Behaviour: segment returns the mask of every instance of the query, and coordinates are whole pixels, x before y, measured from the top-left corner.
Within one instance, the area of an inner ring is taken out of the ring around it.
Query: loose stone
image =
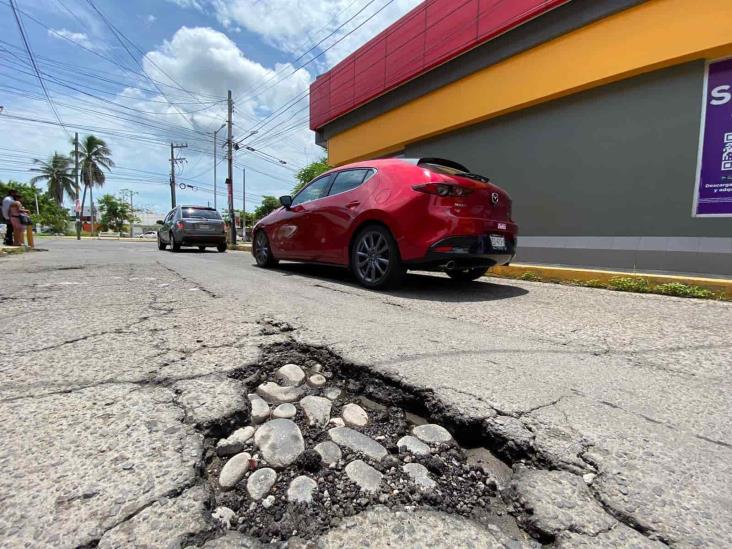
[[[306,396],[299,402],[308,420],[309,425],[323,427],[329,422],[332,403],[326,398],[315,396]]]
[[[293,463],[304,450],[304,442],[301,431],[295,423],[288,419],[274,419],[261,426],[255,433],[255,443],[261,452],[263,457],[267,463],[276,468],[283,468]]]
[[[227,438],[219,440],[216,447],[216,453],[220,456],[230,456],[241,452],[245,447],[253,435],[255,431],[254,427],[248,426],[243,428],[238,429]]]
[[[338,445],[330,441],[325,441],[316,445],[314,449],[321,457],[323,462],[329,465],[334,464],[341,460],[342,456],[342,453]]]
[[[408,474],[421,490],[431,490],[435,488],[436,482],[429,477],[427,468],[420,464],[416,463],[408,463],[403,466],[403,471]]]
[[[299,476],[292,480],[287,491],[287,498],[289,502],[296,503],[312,503],[312,495],[317,487],[317,483],[309,477],[302,475],[304,476]]]
[[[338,417],[336,418],[332,418],[329,423],[335,426],[336,427],[344,427],[345,423],[342,418]]]
[[[247,491],[252,499],[259,500],[263,498],[269,491],[276,481],[277,475],[273,469],[269,468],[263,468],[257,470],[251,474],[247,482]]]
[[[583,479],[585,483],[589,485],[592,484],[596,476],[596,475],[592,473],[588,473],[583,475]]]
[[[270,408],[266,401],[256,394],[249,394],[248,398],[251,404],[251,415],[253,423],[258,424],[263,422],[270,418]]]
[[[305,372],[298,365],[292,364],[286,364],[276,371],[275,377],[285,386],[298,386],[305,380]]]
[[[296,415],[297,411],[294,405],[290,403],[284,403],[279,405],[273,410],[272,415],[273,418],[287,419],[291,419]]]
[[[433,424],[427,424],[414,427],[413,432],[414,435],[421,440],[429,444],[442,443],[447,443],[453,440],[452,436],[446,429],[439,425]]]
[[[262,501],[262,505],[265,509],[269,509],[270,508],[274,505],[275,501],[275,497],[273,495],[269,495]]]
[[[311,376],[310,376],[308,380],[308,383],[312,386],[317,388],[320,387],[324,386],[326,382],[326,378],[323,375],[319,374],[315,374]]]
[[[243,452],[234,456],[225,464],[220,473],[219,480],[219,484],[223,490],[231,490],[244,476],[249,468],[249,461],[251,457],[249,453]]]
[[[415,455],[421,456],[430,454],[430,450],[429,446],[415,437],[411,436],[404,436],[397,442],[397,446],[400,452],[403,451],[409,452]]]
[[[325,396],[330,400],[335,400],[340,396],[342,392],[340,388],[334,387],[332,387],[326,390],[325,391]]]
[[[322,370],[322,365],[318,363],[317,363],[311,367],[310,370],[313,373],[320,373]]]
[[[363,434],[347,427],[336,427],[328,431],[331,440],[340,446],[344,446],[356,452],[359,452],[374,460],[379,461],[387,455],[387,450],[380,444],[374,440]]]
[[[368,425],[368,415],[362,407],[356,404],[350,403],[343,407],[341,415],[347,426],[362,427]]]
[[[296,401],[302,394],[302,388],[296,387],[285,387],[273,382],[266,382],[257,387],[257,394],[269,402],[280,403]]]
[[[355,460],[347,465],[345,468],[346,473],[350,480],[356,483],[362,491],[370,492],[374,492],[378,491],[383,477],[381,473],[361,460]]]
[[[212,515],[215,520],[221,524],[224,529],[229,529],[236,524],[236,513],[231,509],[227,507],[222,506],[216,508]]]

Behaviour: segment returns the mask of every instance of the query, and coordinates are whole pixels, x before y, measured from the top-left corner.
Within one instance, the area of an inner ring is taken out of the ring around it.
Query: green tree
[[[318,176],[332,168],[327,162],[327,158],[323,158],[306,166],[296,173],[296,177],[298,181],[292,191],[292,195],[296,194],[308,183]]]
[[[63,202],[64,194],[68,195],[71,199],[77,198],[74,177],[71,167],[71,159],[68,157],[55,152],[51,158],[46,162],[35,158],[33,162],[39,166],[30,170],[40,174],[30,179],[31,185],[44,180],[47,184],[48,191],[59,207]]]
[[[135,220],[130,209],[129,203],[110,194],[104,194],[98,201],[98,206],[100,214],[100,224],[104,230],[111,230],[117,232],[123,231],[125,224]]]
[[[281,206],[279,199],[273,196],[266,195],[262,197],[262,201],[260,205],[255,209],[254,214],[255,219],[259,220],[267,215]]]
[[[87,189],[92,185],[99,187],[103,186],[106,180],[106,176],[104,170],[110,171],[115,165],[111,157],[111,151],[105,141],[93,135],[88,135],[79,142],[79,169],[84,188],[81,205],[83,211]],[[71,151],[71,157],[74,157],[75,151]]]

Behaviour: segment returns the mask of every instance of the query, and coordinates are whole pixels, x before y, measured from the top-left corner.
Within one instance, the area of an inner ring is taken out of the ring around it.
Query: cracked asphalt
[[[521,526],[538,539],[563,547],[662,546],[732,546],[732,422],[729,375],[732,364],[732,304],[486,278],[460,289],[444,276],[412,274],[403,290],[387,294],[365,291],[341,270],[292,264],[273,271],[258,270],[247,253],[158,252],[154,243],[43,240],[48,251],[0,259],[0,342],[0,419],[3,429],[0,463],[0,546],[171,546],[202,541],[195,536],[212,527],[200,481],[203,429],[245,407],[241,383],[225,375],[243,365],[255,363],[263,346],[292,338],[307,345],[325,346],[349,362],[394,378],[478,426],[500,456],[514,463],[505,494]],[[282,321],[295,329],[286,333],[271,327]],[[224,546],[228,537],[209,542]]]

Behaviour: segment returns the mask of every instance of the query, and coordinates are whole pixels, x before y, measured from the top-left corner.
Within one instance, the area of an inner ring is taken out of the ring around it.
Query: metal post
[[[217,147],[217,136],[218,130],[213,132],[213,177],[214,209],[217,209]]]
[[[227,140],[228,160],[228,177],[227,181],[228,189],[228,204],[230,220],[230,239],[231,245],[236,245],[236,232],[235,217],[233,199],[233,129],[232,125],[233,107],[232,92],[228,89],[228,102],[227,131],[228,136]]]
[[[74,141],[74,149],[75,171],[76,204],[78,203],[80,198],[79,177],[79,149],[78,133],[76,131]],[[83,204],[81,204],[81,209],[76,211],[76,230],[77,240],[80,240],[81,232],[81,216],[83,212]]]
[[[246,229],[246,168],[242,166],[242,183],[243,187],[242,194],[243,201],[242,220],[243,235],[242,236],[243,242],[247,241],[246,234],[247,236]]]
[[[174,144],[171,141],[170,152],[171,174],[170,179],[171,201],[171,209],[176,207],[175,172]]]

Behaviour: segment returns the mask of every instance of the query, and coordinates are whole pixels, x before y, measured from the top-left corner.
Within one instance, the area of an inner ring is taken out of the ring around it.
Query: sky
[[[255,151],[243,149],[235,153],[234,186],[235,208],[241,209],[243,201],[242,171],[246,170],[246,210],[253,211],[264,195],[287,195],[294,185],[297,169],[324,156],[308,126],[308,88],[312,81],[421,2],[416,0],[124,0],[14,0],[33,58],[29,55],[9,0],[0,0],[0,155],[0,181],[29,181],[34,159],[46,160],[55,152],[69,154],[74,133],[95,135],[107,141],[116,164],[101,191],[95,190],[95,198],[105,192],[117,195],[124,189],[134,190],[136,207],[163,213],[170,209],[170,142],[189,145],[175,151],[181,159],[176,170],[178,203],[214,204],[214,156],[213,134],[226,120],[226,93],[230,89],[234,98],[234,137]],[[217,207],[226,206],[226,164],[222,155],[226,129],[218,132]]]

